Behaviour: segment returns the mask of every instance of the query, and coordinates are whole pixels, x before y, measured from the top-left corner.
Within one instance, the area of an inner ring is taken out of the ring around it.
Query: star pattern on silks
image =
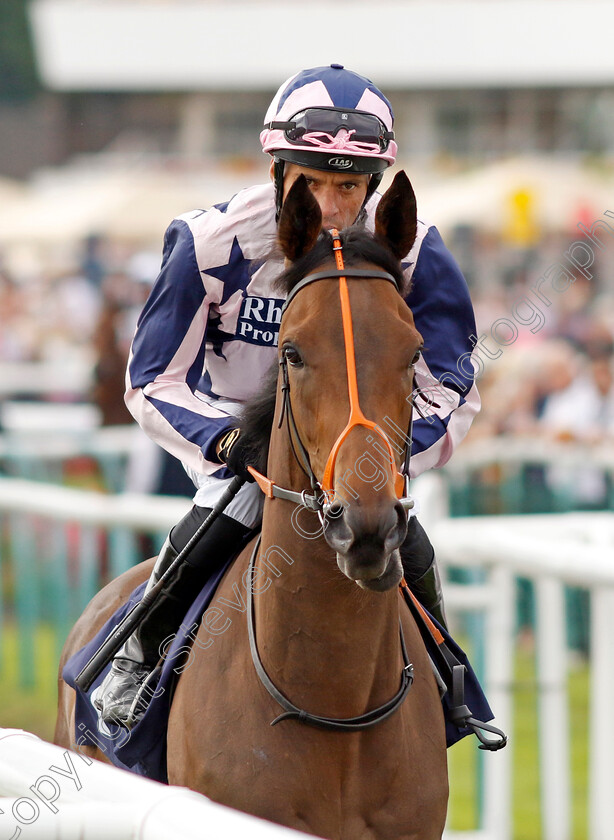
[[[223,304],[239,290],[245,290],[255,272],[262,266],[263,261],[253,261],[245,258],[237,238],[234,237],[229,258],[227,264],[206,269],[201,273],[210,275],[222,281],[223,285],[222,297],[220,303]]]
[[[207,328],[207,340],[211,342],[213,352],[218,356],[226,360],[226,358],[222,350],[224,343],[234,340],[235,336],[232,334],[224,332],[221,328],[221,315],[210,313]]]

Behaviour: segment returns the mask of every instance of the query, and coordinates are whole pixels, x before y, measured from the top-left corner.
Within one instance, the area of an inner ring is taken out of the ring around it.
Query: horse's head
[[[413,369],[423,342],[401,293],[403,277],[400,261],[409,251],[416,236],[416,207],[413,191],[405,173],[399,173],[378,206],[373,235],[356,226],[339,234],[347,281],[340,279],[330,232],[322,232],[320,208],[302,176],[293,185],[285,201],[279,224],[279,242],[289,264],[279,283],[291,299],[282,318],[279,340],[282,375],[280,385],[286,387],[286,407],[294,421],[288,428],[292,446],[307,473],[311,472],[328,493],[323,518],[325,539],[336,552],[340,570],[362,587],[382,591],[397,585],[403,573],[398,550],[407,532],[406,514],[398,498],[402,483],[398,471],[403,460],[411,409],[409,398],[413,390]],[[305,277],[322,274],[321,279],[298,288]],[[304,479],[295,462],[294,473]]]

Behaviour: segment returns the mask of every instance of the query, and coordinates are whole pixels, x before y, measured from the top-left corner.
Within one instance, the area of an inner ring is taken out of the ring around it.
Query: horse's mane
[[[242,410],[239,417],[239,426],[241,430],[241,436],[247,448],[247,462],[261,473],[266,474],[268,454],[271,433],[275,415],[276,390],[279,364],[275,361],[265,376],[257,394],[247,401]]]
[[[266,471],[270,437],[275,415],[276,389],[279,363],[275,362],[267,373],[257,394],[246,402],[241,412],[239,420],[243,440],[248,448],[250,464],[262,473]],[[344,262],[348,267],[364,262],[373,264],[390,273],[397,282],[399,289],[403,290],[405,282],[401,264],[381,240],[360,226],[352,226],[341,233]],[[299,281],[332,257],[332,237],[328,231],[322,231],[314,248],[289,266],[274,283],[275,289],[288,294]]]
[[[362,262],[371,263],[390,273],[395,279],[400,290],[406,295],[405,282],[402,266],[399,261],[379,237],[365,230],[363,226],[355,225],[344,230],[340,235],[345,266],[355,266]],[[323,230],[320,235],[316,244],[309,252],[292,263],[275,282],[275,288],[288,294],[298,282],[333,256],[332,245],[333,245],[331,233]]]

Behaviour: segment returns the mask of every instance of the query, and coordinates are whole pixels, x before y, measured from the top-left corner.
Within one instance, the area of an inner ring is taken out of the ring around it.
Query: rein
[[[333,445],[326,463],[322,480],[318,481],[311,467],[308,453],[300,438],[291,405],[289,380],[286,360],[282,353],[281,361],[283,402],[278,426],[286,415],[290,433],[290,440],[296,459],[309,479],[313,495],[282,488],[250,466],[248,470],[268,498],[279,498],[294,502],[322,514],[331,507],[334,501],[333,479],[335,463],[341,446],[355,427],[363,426],[372,430],[384,441],[390,461],[391,475],[395,476],[395,491],[405,509],[411,509],[414,505],[413,499],[405,494],[409,476],[409,461],[411,441],[411,419],[409,441],[405,454],[402,473],[398,472],[393,449],[388,437],[379,425],[364,416],[359,403],[352,317],[347,278],[375,278],[388,280],[399,290],[397,280],[388,272],[378,270],[345,268],[339,232],[334,228],[331,232],[337,268],[309,274],[296,284],[288,296],[282,308],[282,316],[293,299],[305,286],[321,279],[339,278],[339,289],[344,339],[350,412],[347,424]]]
[[[292,410],[287,363],[282,354],[281,361],[283,402],[278,427],[287,418],[290,442],[297,460],[310,480],[313,495],[282,488],[252,468],[248,469],[267,496],[289,500],[316,511],[323,521],[323,513],[332,506],[334,467],[339,449],[353,428],[360,425],[370,428],[382,438],[387,447],[397,495],[402,496],[408,485],[414,408],[424,417],[412,394],[408,441],[400,474],[397,470],[395,457],[389,439],[379,426],[365,417],[359,406],[351,311],[346,277],[375,277],[388,280],[398,287],[394,277],[387,272],[344,268],[339,232],[332,230],[337,269],[314,273],[305,277],[294,287],[282,308],[282,314],[297,293],[307,285],[318,280],[338,277],[343,323],[350,411],[348,423],[335,442],[328,457],[321,484],[317,479],[311,467],[308,453],[300,438]],[[253,590],[255,565],[261,543],[260,534],[251,555],[248,571],[247,600],[248,635],[252,662],[262,685],[284,711],[271,722],[271,727],[288,718],[328,731],[349,732],[364,730],[388,719],[400,708],[413,684],[414,668],[408,657],[401,619],[399,623],[400,643],[403,662],[400,686],[396,694],[381,706],[354,717],[336,718],[312,714],[294,705],[275,685],[265,670],[259,654],[256,638]],[[507,743],[507,738],[501,730],[494,726],[475,719],[465,702],[464,679],[466,668],[449,649],[443,636],[403,580],[400,589],[412,612],[423,637],[428,636],[435,642],[441,661],[438,669],[432,661],[433,668],[440,685],[451,692],[451,706],[447,716],[458,728],[469,727],[479,739],[481,749],[498,750]],[[407,510],[415,505],[408,495],[399,500]],[[484,731],[496,734],[496,739],[486,738]]]
[[[311,467],[309,455],[300,438],[292,410],[287,363],[282,354],[281,361],[283,402],[278,427],[286,416],[290,440],[297,461],[310,480],[313,495],[282,488],[252,468],[247,468],[268,498],[274,497],[293,501],[318,512],[321,516],[333,503],[333,483],[335,462],[340,448],[353,428],[361,426],[371,429],[380,436],[386,445],[390,461],[391,475],[395,475],[395,489],[398,496],[403,496],[409,471],[409,446],[406,451],[404,461],[405,476],[397,471],[395,456],[389,438],[378,425],[364,416],[359,403],[353,330],[347,277],[384,279],[392,283],[398,291],[398,283],[390,272],[345,268],[338,230],[333,229],[331,233],[337,269],[313,273],[303,278],[291,291],[282,308],[282,315],[298,292],[311,283],[321,279],[339,278],[339,286],[345,349],[350,412],[348,422],[333,446],[326,463],[322,482],[318,481]],[[296,706],[276,687],[263,666],[256,641],[254,599],[253,594],[254,572],[261,541],[259,536],[251,555],[248,571],[247,602],[248,633],[252,662],[260,680],[270,695],[285,710],[271,722],[272,727],[283,720],[292,719],[318,728],[341,732],[360,731],[383,722],[395,713],[403,703],[413,683],[414,670],[408,656],[402,625],[399,619],[400,643],[403,661],[400,686],[396,694],[384,704],[361,715],[348,718],[335,718],[312,714]],[[408,497],[401,500],[406,508],[413,507],[413,501]]]
[[[254,667],[263,685],[271,696],[285,711],[274,719],[269,725],[273,726],[284,720],[295,719],[302,723],[323,729],[341,732],[352,732],[367,729],[384,721],[394,714],[404,701],[413,683],[414,670],[408,656],[401,622],[399,622],[400,639],[403,662],[400,687],[397,693],[388,701],[375,709],[354,717],[344,718],[335,718],[312,714],[294,705],[274,684],[265,670],[259,655],[256,638],[253,589],[255,564],[261,542],[261,536],[259,535],[251,555],[248,571],[247,606],[248,634],[251,654]]]

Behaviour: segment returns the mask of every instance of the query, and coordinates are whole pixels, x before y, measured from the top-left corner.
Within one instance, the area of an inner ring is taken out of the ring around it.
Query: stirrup
[[[469,728],[480,742],[479,749],[491,751],[496,751],[505,747],[508,742],[508,737],[502,730],[492,724],[481,721],[473,717],[470,710],[464,701],[464,678],[466,670],[465,666],[459,663],[452,666],[452,700],[454,704],[448,711],[448,719],[459,728]],[[491,733],[498,737],[491,739],[485,736],[484,732]]]

